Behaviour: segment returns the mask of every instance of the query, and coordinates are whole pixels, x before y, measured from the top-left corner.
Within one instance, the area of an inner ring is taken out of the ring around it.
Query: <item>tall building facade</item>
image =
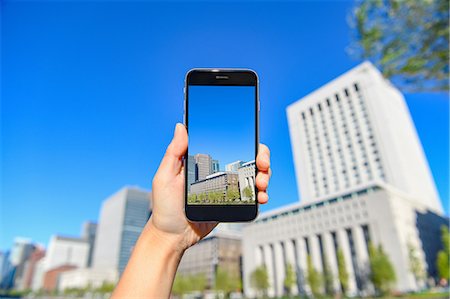
[[[243,280],[246,296],[253,297],[257,295],[250,282],[251,275],[257,267],[266,266],[270,286],[268,293],[270,297],[280,297],[286,294],[283,282],[289,264],[293,266],[297,280],[291,291],[295,294],[311,295],[311,289],[307,281],[307,257],[311,257],[312,265],[320,274],[332,277],[334,293],[342,293],[342,286],[339,280],[337,251],[343,252],[346,270],[349,275],[347,296],[374,294],[374,286],[370,283],[369,244],[382,246],[393,266],[397,279],[394,287],[397,291],[406,292],[420,289],[426,282],[412,274],[408,256],[412,250],[427,277],[436,278],[436,256],[441,245],[438,237],[441,225],[448,225],[448,220],[441,213],[442,209],[429,170],[403,98],[399,92],[369,63],[363,63],[335,80],[288,107],[287,111],[295,166],[301,202],[260,214],[256,221],[246,226],[243,231]]]
[[[365,62],[289,106],[287,112],[298,187],[301,200],[308,203],[326,198],[351,189],[382,181],[406,193],[438,213],[442,213],[442,208],[429,167],[407,106],[401,93],[387,81],[371,63]]]
[[[193,157],[195,157],[196,167],[196,181],[205,179],[208,175],[212,174],[212,159],[210,155],[206,154],[197,154]]]
[[[12,286],[16,287],[20,287],[22,283],[25,268],[25,264],[28,259],[35,248],[35,246],[30,239],[18,237],[19,238],[15,238],[13,246],[10,257],[10,262],[13,268]]]
[[[101,208],[94,249],[93,260],[93,268],[104,270],[108,270],[112,269],[117,271],[120,275],[125,268],[134,246],[140,234],[151,214],[150,205],[151,196],[150,192],[136,188],[125,187],[104,201]]]
[[[212,160],[212,169],[211,173],[216,173],[220,171],[219,161],[217,160]]]
[[[96,234],[97,228],[97,223],[96,223],[88,221],[84,223],[83,224],[81,234],[81,238],[87,241],[89,245],[89,250],[87,263],[86,267],[91,267],[92,265],[93,254],[95,243]]]
[[[23,277],[22,282],[20,289],[26,290],[31,289],[35,272],[37,263],[43,259],[46,253],[45,249],[43,246],[37,245],[27,260],[25,264]]]
[[[188,155],[187,166],[187,172],[188,170],[187,177],[188,191],[190,191],[190,185],[196,181],[196,166],[195,157],[191,155]]]

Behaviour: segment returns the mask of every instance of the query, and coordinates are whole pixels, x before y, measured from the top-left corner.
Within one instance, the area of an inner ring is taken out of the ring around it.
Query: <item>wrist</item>
[[[153,222],[151,218],[146,225],[142,234],[148,237],[148,241],[156,243],[162,250],[160,251],[166,252],[172,255],[179,256],[180,260],[184,252],[187,248],[182,245],[186,242],[183,242],[183,237],[180,235],[163,231],[157,228]]]

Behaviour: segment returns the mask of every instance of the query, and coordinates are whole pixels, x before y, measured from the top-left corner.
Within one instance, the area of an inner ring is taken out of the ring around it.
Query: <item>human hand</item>
[[[176,250],[180,252],[185,250],[196,243],[208,234],[219,223],[215,222],[200,222],[198,223],[190,222],[186,219],[184,211],[184,189],[185,179],[183,165],[183,158],[187,150],[188,144],[188,135],[185,126],[181,124],[177,124],[175,130],[173,140],[169,145],[153,180],[152,193],[152,216],[147,226],[151,229],[164,240],[176,246]],[[259,190],[257,199],[260,204],[265,204],[268,200],[267,189],[271,173],[270,166],[270,152],[266,145],[260,144],[256,164],[258,171],[256,178],[256,186]]]

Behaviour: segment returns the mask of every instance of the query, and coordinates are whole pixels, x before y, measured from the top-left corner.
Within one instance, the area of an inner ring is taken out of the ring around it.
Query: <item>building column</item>
[[[309,237],[310,251],[310,253],[312,261],[314,267],[318,272],[323,273],[322,260],[320,250],[320,246],[318,238],[315,234]]]
[[[275,288],[276,296],[281,297],[283,296],[284,290],[285,267],[285,263],[283,257],[282,247],[280,242],[276,242],[273,247],[274,251],[275,270],[276,272],[275,279],[276,277]]]
[[[310,294],[310,289],[308,285],[306,280],[307,262],[307,251],[305,241],[303,238],[299,238],[298,240],[297,238],[297,251],[299,262],[297,274],[297,279],[299,283],[299,292],[303,295]]]
[[[368,251],[362,227],[359,225],[352,228],[354,244],[357,257],[358,273],[360,277],[362,291],[362,295],[366,295],[369,287],[369,277],[370,271]]]
[[[283,244],[285,244],[286,258],[286,262],[292,266],[292,270],[293,270],[295,274],[297,272],[297,268],[298,266],[296,264],[295,254],[296,254],[294,250],[295,250],[293,245],[292,240],[288,240]],[[291,290],[294,295],[298,294],[298,288],[296,283],[295,283]]]
[[[357,288],[354,270],[352,264],[352,258],[350,249],[349,242],[345,229],[341,229],[337,231],[338,243],[339,248],[342,250],[346,265],[346,269],[348,273],[348,287],[347,294],[345,294],[349,296],[353,296],[357,295]]]
[[[333,287],[334,291],[340,293],[341,291],[339,279],[338,274],[338,268],[336,256],[336,252],[332,236],[330,232],[327,232],[323,234],[323,240],[324,254],[327,258],[327,261],[329,265],[333,279]]]
[[[270,297],[275,297],[275,293],[274,284],[275,286],[274,277],[273,261],[272,256],[272,250],[271,245],[267,244],[263,246],[264,250],[264,259],[267,271],[269,284],[269,287],[267,291],[267,295]]]

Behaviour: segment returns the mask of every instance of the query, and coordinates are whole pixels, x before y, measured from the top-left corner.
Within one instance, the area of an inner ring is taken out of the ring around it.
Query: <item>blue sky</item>
[[[255,88],[248,86],[191,86],[189,89],[189,109],[188,118],[189,140],[189,154],[194,155],[198,153],[202,153],[211,155],[213,159],[219,160],[220,170],[224,170],[226,164],[239,160],[246,162],[254,159],[255,155]]]
[[[14,236],[24,236],[45,244],[53,233],[77,235],[84,220],[97,220],[101,201],[125,185],[137,185],[150,189],[152,179],[172,135],[175,123],[183,121],[183,84],[185,73],[193,67],[247,67],[257,71],[260,79],[261,115],[261,141],[269,145],[272,152],[273,177],[270,183],[270,203],[262,207],[263,211],[297,201],[298,197],[285,111],[285,107],[361,62],[348,57],[346,50],[350,42],[350,30],[346,20],[354,2],[349,1],[311,2],[182,3],[110,2],[16,2],[2,1],[2,24],[1,181],[0,250],[11,246]],[[442,200],[448,215],[449,150],[448,143],[449,100],[446,93],[405,95],[427,156]]]

